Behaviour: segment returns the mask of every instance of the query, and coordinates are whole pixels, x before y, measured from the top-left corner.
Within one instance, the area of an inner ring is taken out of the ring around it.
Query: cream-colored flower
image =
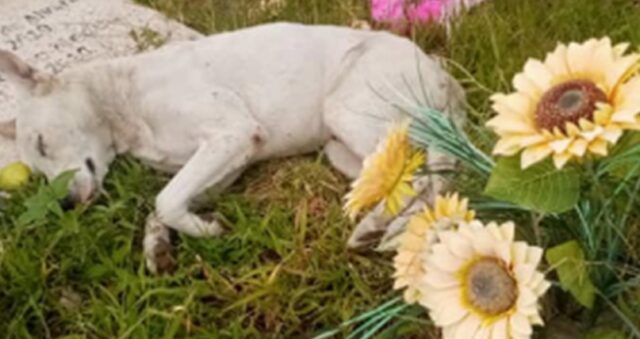
[[[371,207],[381,201],[385,201],[385,211],[392,216],[398,213],[403,203],[404,198],[416,195],[411,183],[415,173],[425,162],[425,155],[411,146],[408,134],[409,123],[407,122],[393,127],[385,140],[378,145],[378,149],[364,160],[362,172],[357,180],[353,183],[351,192],[346,197],[345,209],[353,220],[361,210]]]
[[[551,285],[537,269],[544,251],[540,248],[514,241],[514,223],[506,223],[500,226],[495,223],[484,225],[477,220],[467,224],[461,224],[457,230],[440,232],[440,243],[433,246],[432,252],[425,258],[425,269],[427,273],[422,282],[420,303],[427,308],[434,323],[443,329],[443,339],[456,338],[503,338],[507,339],[530,338],[532,334],[532,325],[542,325],[543,321],[539,312],[538,300]]]
[[[551,156],[557,168],[562,168],[571,158],[582,158],[588,153],[604,156],[608,154],[609,147],[617,142],[625,130],[640,130],[640,77],[636,76],[640,55],[636,53],[625,54],[629,44],[613,45],[608,37],[598,40],[592,39],[580,44],[558,45],[554,51],[548,54],[543,62],[531,58],[525,65],[523,72],[516,75],[513,80],[515,92],[508,94],[496,94],[491,97],[493,108],[498,114],[486,124],[500,136],[493,154],[511,156],[521,152],[521,167],[526,168]]]
[[[420,299],[420,283],[425,273],[423,259],[425,253],[429,252],[432,246],[438,239],[437,232],[454,228],[460,223],[473,221],[475,212],[468,209],[468,200],[459,198],[458,194],[437,197],[433,208],[426,207],[423,211],[413,216],[408,223],[405,230],[400,236],[400,241],[394,261],[395,272],[394,276],[395,280],[394,289],[406,288],[404,292],[404,299],[409,303],[414,303]]]

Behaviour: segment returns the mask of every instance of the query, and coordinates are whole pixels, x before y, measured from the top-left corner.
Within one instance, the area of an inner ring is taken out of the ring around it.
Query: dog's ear
[[[48,86],[53,77],[45,73],[39,71],[34,68],[9,51],[0,50],[0,76],[4,76],[14,84],[19,90],[32,94],[44,94],[50,86]]]
[[[14,119],[7,121],[0,121],[0,136],[10,139],[15,139],[16,137],[16,121],[17,120]]]

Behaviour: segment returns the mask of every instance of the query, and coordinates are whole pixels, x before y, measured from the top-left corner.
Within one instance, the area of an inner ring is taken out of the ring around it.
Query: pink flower
[[[406,24],[410,25],[432,21],[443,22],[448,16],[458,14],[463,7],[469,8],[484,1],[485,0],[371,0],[371,12],[373,20],[378,22],[389,23],[393,25]]]
[[[415,23],[420,22],[436,21],[440,21],[445,11],[446,4],[447,0],[425,0],[414,4],[407,4],[406,14],[408,21]]]
[[[405,0],[371,0],[371,12],[372,16],[375,21],[384,22],[391,22],[401,20],[405,18],[404,10],[404,6]]]

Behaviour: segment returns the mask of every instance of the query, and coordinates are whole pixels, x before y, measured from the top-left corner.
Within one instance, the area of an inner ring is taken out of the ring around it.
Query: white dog
[[[323,147],[330,162],[347,177],[354,178],[360,171],[362,160],[373,151],[393,121],[404,116],[392,101],[400,93],[409,98],[423,97],[431,107],[453,115],[461,115],[464,95],[458,83],[410,41],[385,33],[326,26],[307,26],[295,24],[270,24],[192,41],[171,44],[149,53],[81,65],[55,76],[38,71],[9,52],[0,51],[0,71],[21,90],[23,97],[16,121],[6,122],[0,126],[1,133],[16,137],[21,160],[51,179],[66,170],[77,169],[70,191],[75,203],[88,202],[99,189],[109,165],[117,154],[129,153],[159,169],[177,174],[156,198],[155,213],[148,218],[144,243],[148,268],[154,272],[164,270],[171,264],[168,227],[192,236],[217,236],[223,229],[219,220],[197,216],[189,211],[190,201],[208,188],[222,189],[234,181],[248,165],[261,160],[300,154]],[[385,219],[378,214],[365,219],[350,241],[350,246],[356,246]],[[432,162],[442,157],[430,156]]]

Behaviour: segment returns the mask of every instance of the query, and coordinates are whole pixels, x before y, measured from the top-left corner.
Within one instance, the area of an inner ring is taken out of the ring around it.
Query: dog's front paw
[[[147,220],[145,228],[145,234],[143,244],[146,263],[147,268],[151,273],[156,274],[173,273],[177,267],[177,263],[173,255],[173,249],[170,242],[169,229],[158,220],[155,215],[151,215]]]

